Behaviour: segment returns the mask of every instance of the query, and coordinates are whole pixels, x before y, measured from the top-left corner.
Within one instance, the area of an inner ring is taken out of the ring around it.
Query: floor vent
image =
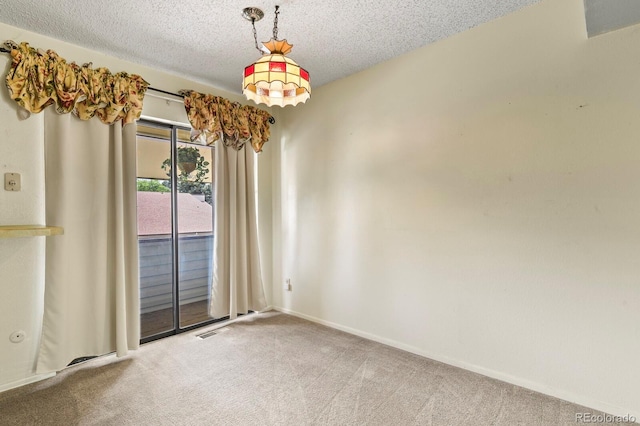
[[[73,360],[67,365],[67,367],[81,363],[92,359],[98,357],[96,356],[82,356],[84,357],[80,357]]]
[[[213,336],[218,334],[220,332],[224,331],[224,329],[216,329],[214,330],[213,330],[196,335],[197,338],[201,339],[205,339]]]

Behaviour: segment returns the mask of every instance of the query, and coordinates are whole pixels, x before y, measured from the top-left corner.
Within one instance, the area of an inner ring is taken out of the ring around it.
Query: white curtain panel
[[[246,314],[249,310],[258,311],[264,309],[267,305],[262,281],[259,248],[258,243],[255,168],[257,154],[246,146],[238,150],[221,142],[222,134],[215,148],[216,182],[214,232],[214,258],[210,313],[215,319],[228,315],[233,319],[239,314]]]
[[[116,351],[118,356],[125,355],[129,349],[138,349],[140,336],[137,233],[136,220],[136,125],[122,126],[121,122],[107,126],[95,118],[84,122],[71,114],[58,115],[51,107],[45,111],[46,218],[48,224],[64,226],[64,235],[48,238],[46,247],[45,302],[42,337],[37,367],[39,373],[61,370],[77,357],[100,355]]]

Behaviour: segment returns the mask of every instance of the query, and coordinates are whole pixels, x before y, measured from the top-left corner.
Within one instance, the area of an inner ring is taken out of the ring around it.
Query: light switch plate
[[[21,177],[19,173],[5,173],[5,190],[10,191],[20,191],[21,189]]]

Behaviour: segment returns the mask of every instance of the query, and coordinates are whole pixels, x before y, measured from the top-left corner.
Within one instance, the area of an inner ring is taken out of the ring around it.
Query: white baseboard
[[[32,383],[47,379],[55,376],[57,372],[50,372],[52,373],[41,374],[28,377],[20,380],[5,384],[0,385],[0,393],[5,391],[23,386]]]
[[[453,366],[467,370],[495,379],[515,385],[592,409],[616,416],[635,417],[636,421],[640,421],[640,412],[627,409],[601,401],[596,400],[563,390],[554,388],[497,371],[475,365],[462,361],[426,351],[397,341],[345,326],[281,307],[271,307],[274,310],[298,317],[370,340],[374,341]]]

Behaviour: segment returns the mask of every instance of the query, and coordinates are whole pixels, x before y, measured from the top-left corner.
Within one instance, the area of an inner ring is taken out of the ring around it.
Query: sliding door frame
[[[177,165],[178,151],[178,130],[191,130],[188,125],[182,125],[175,123],[168,123],[146,119],[141,119],[136,123],[146,126],[171,130],[170,150],[171,152],[171,216],[172,265],[172,290],[173,312],[173,329],[142,338],[140,341],[141,344],[178,334],[191,331],[195,329],[223,321],[228,320],[229,316],[205,321],[184,327],[180,327],[180,284],[179,280],[180,266],[178,214],[178,169]],[[217,238],[214,233],[213,238]]]

